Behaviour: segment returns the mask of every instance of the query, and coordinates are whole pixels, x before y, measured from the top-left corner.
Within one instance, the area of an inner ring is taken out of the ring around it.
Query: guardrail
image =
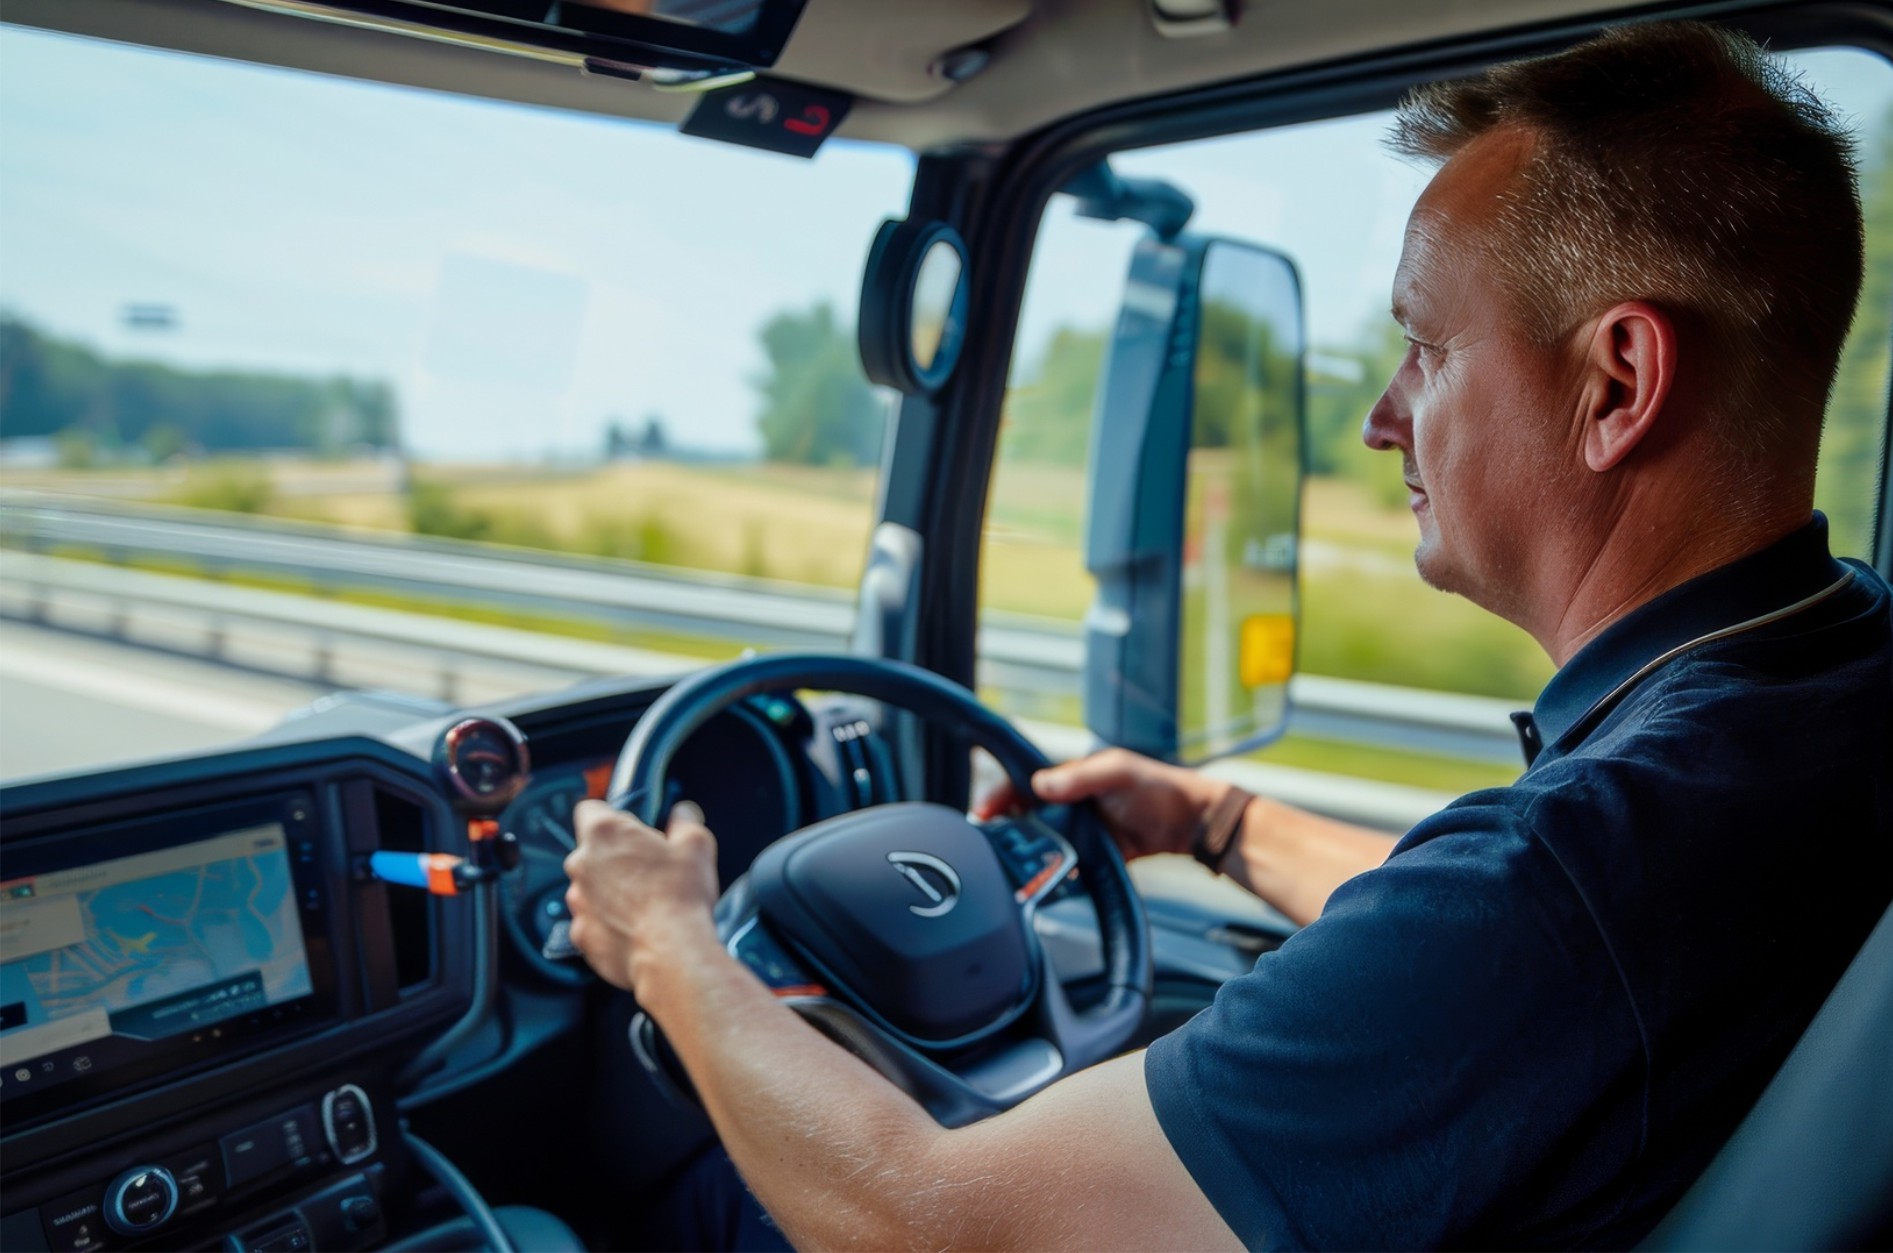
[[[265,673],[310,679],[324,686],[386,687],[439,697],[453,703],[476,703],[604,675],[662,675],[701,666],[702,659],[566,637],[551,641],[540,633],[24,553],[0,552],[0,616],[225,661]],[[1395,832],[1451,800],[1450,794],[1250,761],[1214,762],[1209,772],[1316,812]],[[1016,723],[1050,755],[1061,760],[1090,750],[1094,741],[1081,727],[1021,718]]]
[[[225,516],[169,507],[128,505],[14,491],[0,494],[0,540],[21,551],[0,556],[0,578],[131,598],[133,587],[150,606],[176,602],[177,595],[128,571],[79,563],[27,564],[32,554],[79,548],[117,560],[177,559],[205,572],[252,573],[293,578],[317,589],[359,588],[433,597],[463,605],[549,615],[623,629],[658,631],[758,648],[838,648],[844,646],[855,615],[852,597],[837,591],[616,560],[594,560],[452,540],[382,535],[262,518],[234,524]],[[1301,674],[1292,681],[1296,726],[1310,736],[1513,765],[1520,760],[1507,702]],[[1009,712],[1027,717],[1078,698],[1083,652],[1073,625],[1006,614],[987,614],[979,628],[980,685],[1003,694]],[[554,673],[644,672],[631,657],[664,658],[668,670],[696,661],[642,650],[619,650],[612,665],[578,663],[587,649],[617,647],[560,639],[558,664],[545,664],[546,636],[514,631],[502,658],[484,651],[504,629],[419,617],[426,627],[378,627],[395,633],[382,640],[428,649],[447,689],[456,684],[456,667],[439,659],[456,653],[516,663],[532,655]],[[365,639],[365,607],[296,597],[294,612],[255,611],[250,620],[308,625]],[[225,615],[251,614],[228,606]],[[254,591],[224,586],[221,593]]]

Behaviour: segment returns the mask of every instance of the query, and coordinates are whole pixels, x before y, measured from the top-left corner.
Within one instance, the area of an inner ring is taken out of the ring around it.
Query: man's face
[[[1521,623],[1530,615],[1534,548],[1558,525],[1572,449],[1566,447],[1570,379],[1559,353],[1530,342],[1480,247],[1499,202],[1530,147],[1527,137],[1497,131],[1475,141],[1444,166],[1415,206],[1393,289],[1394,315],[1408,337],[1408,352],[1364,424],[1363,439],[1373,449],[1399,449],[1420,534],[1415,563],[1425,581]]]

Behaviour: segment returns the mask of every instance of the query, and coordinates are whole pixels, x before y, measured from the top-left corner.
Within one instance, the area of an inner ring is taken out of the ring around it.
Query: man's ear
[[[1596,386],[1586,389],[1582,448],[1587,466],[1595,472],[1608,471],[1623,461],[1653,430],[1663,411],[1677,371],[1677,342],[1674,326],[1667,314],[1644,301],[1620,303],[1604,313],[1595,324],[1584,364]]]

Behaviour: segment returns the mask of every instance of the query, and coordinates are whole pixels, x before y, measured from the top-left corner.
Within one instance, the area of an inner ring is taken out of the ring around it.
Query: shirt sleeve
[[[1558,1237],[1560,1212],[1595,1211],[1596,1193],[1639,1148],[1643,1055],[1631,1005],[1595,923],[1551,854],[1491,792],[1466,798],[1415,827],[1385,865],[1339,887],[1322,917],[1223,987],[1210,1007],[1148,1049],[1145,1075],[1154,1110],[1173,1147],[1218,1212],[1249,1247],[1407,1248]]]

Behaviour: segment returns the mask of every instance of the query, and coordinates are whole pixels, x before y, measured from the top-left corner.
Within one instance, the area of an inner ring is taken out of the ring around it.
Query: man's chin
[[[1414,553],[1415,567],[1422,581],[1434,589],[1450,593],[1458,593],[1460,589],[1454,576],[1455,572],[1439,548],[1436,537],[1424,535]]]

